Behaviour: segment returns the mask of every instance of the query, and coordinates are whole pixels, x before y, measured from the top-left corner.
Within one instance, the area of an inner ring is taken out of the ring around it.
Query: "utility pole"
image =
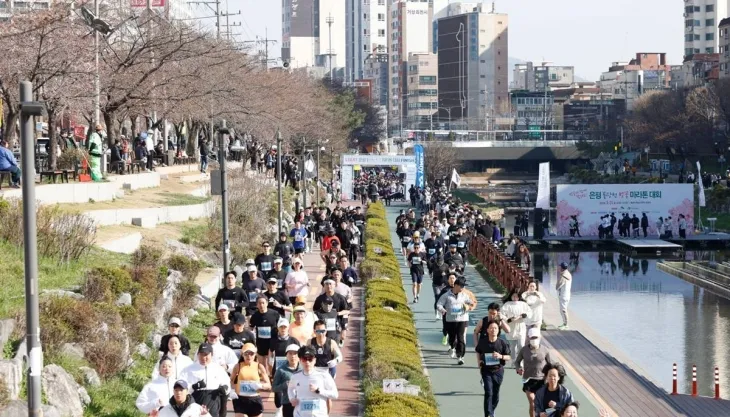
[[[306,138],[302,137],[301,165],[302,186],[300,187],[302,191],[303,195],[303,208],[307,208],[307,191],[306,174],[305,165],[306,159],[305,161],[306,153]]]
[[[282,230],[282,177],[283,177],[281,156],[282,154],[282,137],[281,133],[278,128],[276,133],[277,149],[277,189],[278,211],[278,226],[279,234]]]
[[[99,31],[94,29],[95,66],[94,81],[95,96],[94,101],[94,125],[100,124],[100,86],[99,47]],[[94,0],[94,13],[97,18],[99,18],[99,0]],[[96,128],[94,126],[89,128]]]
[[[261,39],[257,36],[255,40],[240,42],[245,44],[249,43],[253,43],[257,45],[262,44],[264,45],[264,58],[262,61],[264,68],[268,71],[269,57],[268,47],[269,43],[276,44],[277,40],[268,38],[268,30],[266,27],[265,34],[265,38]]]
[[[28,363],[27,376],[27,389],[28,411],[29,417],[41,417],[41,391],[42,349],[40,340],[38,280],[37,232],[37,217],[35,204],[29,203],[36,201],[35,193],[34,134],[35,125],[33,121],[33,116],[41,116],[43,111],[43,103],[33,102],[32,85],[30,81],[22,81],[20,85],[21,117],[20,127],[21,131],[22,193],[24,204],[23,203],[24,235],[24,257],[25,265],[24,269],[26,308],[26,338]]]
[[[228,196],[226,170],[226,154],[225,137],[228,133],[225,120],[222,120],[220,129],[219,130],[219,157],[218,155],[220,169],[222,218],[222,227],[223,239],[222,246],[223,272],[227,271],[230,266],[229,228],[228,213]]]
[[[326,19],[326,23],[328,24],[329,30],[329,42],[328,46],[329,46],[328,50],[329,64],[330,82],[334,84],[334,79],[332,63],[333,56],[332,39],[332,24],[334,23],[334,19],[330,13]]]

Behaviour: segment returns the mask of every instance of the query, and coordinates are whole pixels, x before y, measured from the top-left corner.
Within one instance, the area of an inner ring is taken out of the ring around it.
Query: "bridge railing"
[[[470,245],[470,251],[485,268],[489,274],[493,276],[499,283],[509,291],[516,288],[522,290],[526,290],[531,279],[528,272],[522,268],[489,240],[480,235],[472,239]]]

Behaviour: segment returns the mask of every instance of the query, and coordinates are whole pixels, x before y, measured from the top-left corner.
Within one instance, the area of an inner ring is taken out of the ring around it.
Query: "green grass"
[[[218,241],[211,241],[210,226],[207,221],[203,224],[183,225],[181,229],[182,235],[179,242],[186,244],[191,244],[202,249],[210,249],[217,248]]]
[[[95,248],[79,260],[60,265],[56,259],[40,257],[38,266],[40,290],[47,289],[62,289],[81,284],[83,278],[87,270],[96,266],[117,266],[126,262],[130,258],[126,255],[118,254]],[[3,255],[0,259],[0,318],[12,317],[15,313],[24,309],[25,298],[23,249],[6,242],[0,242],[0,251]]]
[[[92,402],[85,410],[84,416],[89,417],[141,417],[145,416],[136,409],[135,402],[138,394],[146,383],[150,381],[150,376],[153,368],[157,363],[157,357],[156,347],[152,347],[153,352],[150,358],[146,359],[136,356],[134,365],[114,378],[104,381],[100,387],[88,389]],[[205,311],[192,318],[188,327],[184,329],[184,333],[191,342],[191,352],[196,352],[199,344],[202,340],[208,326],[216,320],[212,311]]]
[[[187,194],[179,193],[168,193],[160,196],[162,197],[158,202],[167,206],[180,206],[201,204],[206,202],[211,199],[208,197],[195,196]]]
[[[488,203],[485,199],[473,192],[456,189],[451,192],[452,196],[459,199],[463,202],[472,203]]]
[[[717,221],[715,223],[715,231],[726,231],[730,230],[730,213],[716,213],[711,211],[706,208],[702,208],[701,216],[704,227],[709,227],[710,225],[709,221],[707,221],[707,218],[717,218]],[[697,219],[699,219],[699,208],[695,206],[695,224],[697,223]]]
[[[482,277],[497,294],[503,295],[507,293],[506,289],[496,278],[491,275],[483,265],[479,262],[475,256],[469,254],[469,263],[474,266],[477,271]]]

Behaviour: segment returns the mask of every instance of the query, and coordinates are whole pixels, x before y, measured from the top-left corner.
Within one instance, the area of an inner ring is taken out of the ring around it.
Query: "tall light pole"
[[[277,187],[278,209],[278,226],[279,234],[282,230],[282,177],[283,177],[281,156],[282,154],[282,137],[281,133],[278,128],[276,133],[277,149]]]
[[[24,231],[24,256],[25,266],[24,270],[26,305],[26,337],[28,364],[27,375],[27,389],[28,411],[29,417],[41,417],[41,390],[42,350],[40,339],[38,286],[37,219],[35,204],[25,203],[23,207]],[[22,191],[23,202],[36,202],[35,198],[34,129],[33,116],[42,116],[44,103],[32,102],[32,84],[28,81],[20,82],[21,120],[20,126],[21,132]]]
[[[226,170],[226,156],[225,137],[228,133],[225,120],[223,120],[221,128],[219,130],[219,157],[218,155],[220,169],[222,218],[222,253],[223,266],[224,274],[230,266],[229,226],[228,215],[228,196]]]
[[[317,205],[319,205],[320,201],[320,195],[319,191],[320,177],[319,173],[320,165],[320,152],[322,148],[318,146],[317,148],[316,159],[316,187],[315,185],[316,195],[315,200]]]
[[[94,86],[95,90],[94,107],[94,123],[95,125],[100,123],[100,77],[99,54],[99,31],[95,29],[94,34],[95,62]],[[94,13],[97,18],[99,15],[99,0],[94,0]]]

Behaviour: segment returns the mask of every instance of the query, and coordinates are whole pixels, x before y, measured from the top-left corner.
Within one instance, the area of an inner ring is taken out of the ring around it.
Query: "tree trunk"
[[[56,125],[57,123],[55,111],[53,108],[49,107],[47,109],[48,130],[49,140],[49,149],[48,153],[50,170],[52,171],[56,170],[57,166],[58,136],[56,132]]]
[[[127,138],[131,140],[132,140],[137,137],[138,133],[139,133],[138,124],[138,117],[139,116],[135,115],[130,117],[131,125],[131,131],[130,138]]]
[[[107,144],[110,148],[114,142],[119,139],[120,127],[116,115],[116,111],[110,111],[108,110],[102,113],[105,121],[107,132]]]
[[[4,121],[3,134],[4,139],[8,142],[11,148],[17,143],[17,134],[16,125],[18,121],[19,117],[19,113],[15,111],[12,107],[8,107],[7,116]]]

